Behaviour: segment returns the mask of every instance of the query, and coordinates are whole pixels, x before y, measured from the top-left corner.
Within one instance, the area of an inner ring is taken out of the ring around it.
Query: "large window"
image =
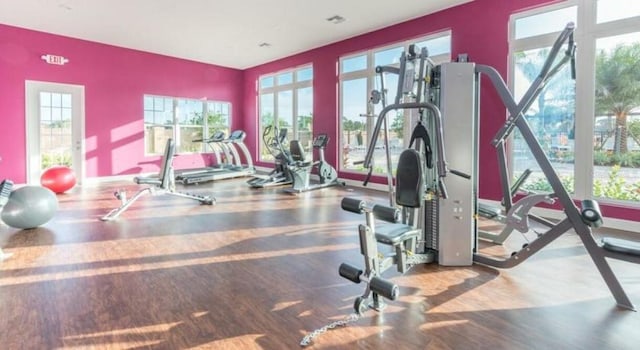
[[[546,89],[532,105],[526,116],[558,174],[567,188],[578,198],[596,197],[612,202],[622,202],[636,205],[640,200],[640,64],[640,3],[617,0],[575,0],[516,15],[511,20],[511,33],[512,83],[516,98],[520,97],[540,69],[549,47],[557,34],[570,21],[577,22],[576,37],[579,49],[577,56],[577,83],[568,80],[569,70],[563,72],[547,85]],[[551,190],[516,132],[511,145],[514,176],[529,168],[535,172],[524,187],[535,190]]]
[[[376,66],[392,66],[399,67],[399,60],[402,53],[409,45],[414,44],[420,48],[426,47],[432,60],[437,64],[450,61],[450,49],[451,35],[448,31],[433,35],[370,50],[346,56],[340,59],[340,140],[341,152],[340,169],[344,171],[360,172],[365,170],[359,162],[364,159],[367,149],[378,115],[382,109],[382,104],[370,104],[371,90],[382,91],[382,86],[379,76],[375,71]],[[389,144],[392,166],[395,172],[397,160],[402,149],[406,147],[406,141],[412,129],[410,123],[404,123],[410,118],[409,111],[394,111],[387,114],[387,120],[389,124]],[[387,168],[385,152],[381,138],[377,143],[373,161],[374,173],[385,173]],[[395,101],[398,81],[396,74],[385,74],[384,88],[386,95],[387,105]],[[374,137],[382,138],[382,134]]]
[[[287,140],[298,140],[310,157],[313,137],[312,131],[313,117],[313,70],[310,65],[261,76],[259,80],[259,89],[260,131],[261,135],[268,126],[276,126],[287,130]],[[260,139],[260,161],[270,161],[274,159]]]
[[[230,111],[231,105],[227,102],[222,102],[145,95],[144,100],[145,143],[145,153],[151,155],[162,154],[167,139],[172,138],[176,141],[177,152],[184,153],[191,153],[206,152],[206,145],[198,141],[209,137],[216,131],[224,131],[228,136],[231,119]]]

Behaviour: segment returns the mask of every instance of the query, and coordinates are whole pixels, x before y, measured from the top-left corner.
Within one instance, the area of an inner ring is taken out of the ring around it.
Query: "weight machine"
[[[583,200],[579,209],[564,187],[524,116],[550,79],[569,64],[574,74],[575,43],[573,38],[574,24],[570,22],[559,35],[538,75],[520,101],[516,102],[499,73],[490,66],[466,62],[445,63],[436,67],[430,65],[424,47],[419,53],[414,46],[401,55],[400,68],[376,68],[399,75],[397,102],[384,107],[380,113],[363,163],[371,174],[373,153],[379,132],[385,126],[385,142],[388,147],[385,116],[391,110],[416,109],[420,116],[411,139],[411,146],[401,154],[397,172],[396,195],[390,194],[392,206],[375,205],[351,198],[345,198],[341,204],[345,210],[366,215],[366,223],[359,226],[360,248],[365,260],[365,270],[343,263],[338,274],[356,283],[365,282],[365,293],[354,302],[354,310],[360,315],[369,308],[380,310],[384,305],[380,296],[395,300],[398,294],[398,287],[382,277],[382,272],[395,265],[402,274],[416,264],[436,261],[442,265],[457,266],[478,263],[499,268],[510,268],[518,265],[569,230],[576,232],[619,306],[626,309],[635,309],[605,258],[614,258],[636,263],[640,263],[640,244],[620,239],[604,238],[599,244],[590,230],[603,224],[598,203],[593,200]],[[479,83],[482,75],[488,78],[509,112],[509,117],[491,142],[497,149],[504,206],[507,210],[505,232],[529,230],[530,218],[540,222],[548,229],[505,260],[479,254],[477,249],[478,229],[477,223],[478,195]],[[514,194],[528,174],[511,184],[507,163],[506,141],[516,128],[521,133],[540,169],[553,189],[551,194],[530,193],[513,203]],[[566,218],[556,223],[533,216],[529,211],[541,202],[554,202],[564,211]],[[393,247],[389,255],[379,255],[378,245]],[[415,101],[401,102],[399,97],[411,97]],[[388,221],[377,226],[376,220]],[[410,193],[416,193],[418,197],[409,198]]]
[[[471,84],[450,95],[450,100],[438,91],[440,82],[426,48],[420,49],[413,45],[400,56],[400,67],[376,67],[376,71],[382,74],[398,74],[398,88],[395,103],[385,105],[384,79],[381,80],[383,108],[379,115],[363,164],[369,171],[365,183],[369,180],[373,166],[373,154],[378,136],[383,127],[388,173],[392,174],[391,170],[386,115],[393,110],[417,110],[418,118],[410,139],[410,148],[401,153],[397,166],[395,191],[390,191],[390,206],[376,205],[352,198],[343,198],[342,209],[356,213],[366,214],[366,224],[359,226],[360,247],[365,259],[365,271],[347,264],[340,264],[339,275],[356,283],[366,282],[365,294],[355,299],[354,308],[359,315],[369,308],[380,310],[385,306],[381,296],[394,300],[398,294],[398,287],[381,276],[384,271],[395,265],[399,273],[406,273],[413,265],[438,261],[442,265],[458,266],[471,265],[473,260],[475,221],[473,196],[476,192],[476,179],[469,176],[478,168],[474,149],[452,153],[452,159],[458,170],[449,169],[445,151],[449,146],[452,150],[460,137],[472,143],[476,125],[468,122],[474,115],[468,111],[460,111],[461,106],[472,103],[475,96],[475,85]],[[389,246],[391,253],[384,255],[379,252],[378,245]],[[443,119],[444,107],[458,119]],[[448,133],[457,135],[449,140],[445,137]],[[386,222],[377,226],[375,220],[381,220]],[[446,177],[450,173],[458,176]]]

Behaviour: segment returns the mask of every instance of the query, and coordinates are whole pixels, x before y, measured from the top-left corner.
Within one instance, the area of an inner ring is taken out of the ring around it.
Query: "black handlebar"
[[[452,169],[449,169],[449,172],[453,174],[461,177],[467,179],[471,179],[471,175]]]

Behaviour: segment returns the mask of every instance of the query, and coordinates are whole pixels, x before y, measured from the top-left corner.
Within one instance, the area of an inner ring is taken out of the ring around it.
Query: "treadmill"
[[[224,131],[216,131],[212,136],[206,139],[193,140],[193,142],[199,142],[206,143],[209,147],[214,155],[216,161],[215,165],[207,167],[182,169],[176,170],[174,172],[175,179],[178,181],[181,177],[197,174],[223,170],[229,167],[228,161],[232,158],[231,153],[223,143],[225,140],[226,135]],[[221,158],[221,151],[225,155]]]
[[[224,167],[216,168],[205,172],[189,173],[176,176],[176,181],[185,185],[196,184],[204,182],[220,180],[241,177],[250,176],[256,173],[250,153],[244,142],[247,134],[241,130],[234,130],[228,137],[219,143],[222,147],[226,147],[230,154],[232,159]],[[240,153],[244,156],[246,164],[242,164]]]

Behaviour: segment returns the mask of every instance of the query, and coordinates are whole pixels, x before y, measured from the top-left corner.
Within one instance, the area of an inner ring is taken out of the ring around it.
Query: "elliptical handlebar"
[[[286,140],[287,129],[281,129],[274,125],[269,125],[265,127],[262,135],[263,141],[269,152],[273,157],[277,157],[280,154],[287,155],[288,153],[284,148],[283,144]]]

